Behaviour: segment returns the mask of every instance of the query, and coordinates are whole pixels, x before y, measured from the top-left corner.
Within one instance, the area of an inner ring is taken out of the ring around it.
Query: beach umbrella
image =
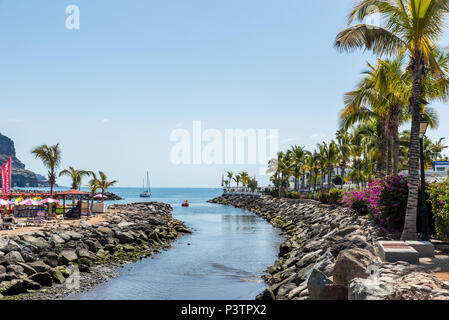
[[[59,200],[57,200],[52,198],[49,198],[45,199],[41,201],[40,200],[40,204],[51,203],[59,203]]]
[[[23,199],[24,198],[21,197],[17,198],[14,202],[15,205],[19,205],[19,204]]]
[[[22,201],[18,204],[21,205],[32,206],[36,206],[40,203],[32,199],[27,199]]]
[[[15,203],[5,199],[1,199],[0,202],[0,206],[5,206],[14,204]]]

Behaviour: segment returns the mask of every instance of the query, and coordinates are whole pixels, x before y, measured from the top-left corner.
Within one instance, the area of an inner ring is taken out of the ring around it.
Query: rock
[[[22,247],[22,249],[21,254],[25,262],[27,263],[36,261],[37,259],[36,255],[28,248],[26,247]]]
[[[7,296],[20,294],[26,292],[27,288],[27,282],[22,279],[14,279],[10,281],[5,281],[0,284],[0,294]]]
[[[73,240],[79,240],[83,238],[82,234],[75,231],[68,231],[70,232],[66,232],[66,235],[70,236],[70,239]]]
[[[23,279],[25,287],[26,287],[27,291],[30,290],[39,290],[42,286],[38,283],[32,280],[28,279]]]
[[[43,262],[49,266],[54,268],[55,267],[59,265],[59,257],[56,253],[52,252],[48,252],[44,258],[43,257]]]
[[[366,278],[369,276],[366,272],[367,268],[378,260],[371,252],[363,249],[348,249],[340,252],[338,256],[334,267],[333,274],[334,283],[343,285],[348,286],[350,281],[355,278]]]
[[[112,254],[116,251],[116,246],[112,244],[106,244],[104,248],[104,250],[108,251],[111,255]]]
[[[60,270],[56,269],[52,269],[50,272],[51,276],[52,276],[53,282],[57,283],[58,284],[63,284],[65,282],[65,278],[63,274]]]
[[[18,263],[18,265],[22,267],[24,273],[29,276],[37,272],[34,268],[29,265],[25,263]]]
[[[80,223],[80,227],[86,229],[88,229],[92,227],[92,225],[84,221],[81,221]]]
[[[39,272],[29,277],[29,279],[38,283],[43,286],[52,286],[53,281],[52,277],[49,272]]]
[[[16,251],[12,251],[5,255],[5,257],[6,261],[10,264],[24,263],[25,262],[20,252]]]
[[[346,235],[350,234],[355,231],[359,230],[360,228],[359,226],[351,225],[353,226],[349,226],[340,230],[335,233],[335,236],[345,237]]]
[[[299,268],[303,268],[301,267],[307,266],[312,263],[316,261],[319,257],[322,251],[320,248],[320,250],[308,253],[300,259],[298,263],[295,265]]]
[[[38,272],[46,272],[50,270],[51,268],[51,267],[42,261],[38,260],[39,261],[32,262],[28,264],[28,265],[34,269]]]
[[[28,243],[37,248],[39,249],[37,250],[43,250],[48,249],[50,248],[50,244],[42,238],[40,237],[34,237],[30,235],[22,235],[23,241],[24,241]]]
[[[261,301],[275,300],[276,298],[273,292],[268,288],[265,290],[260,294],[256,297],[256,300]]]
[[[1,265],[5,266],[9,264],[9,263],[6,258],[5,256],[0,256],[0,265]]]
[[[83,242],[88,246],[88,248],[91,252],[96,253],[102,248],[102,246],[98,240],[89,239]]]
[[[62,264],[68,264],[71,262],[75,262],[78,258],[76,251],[72,250],[63,250],[62,252],[61,250],[59,257]]]
[[[84,249],[80,248],[82,249],[77,249],[77,251],[76,251],[79,258],[89,258],[94,255],[93,253],[86,249]]]
[[[352,280],[349,285],[348,294],[348,300],[389,300],[392,295],[393,295],[394,291],[393,287],[386,283],[380,283],[379,285],[375,285],[370,279],[364,279],[358,278]]]
[[[63,238],[56,234],[53,234],[50,238],[50,240],[54,242],[57,245],[62,245],[67,241],[63,239]]]
[[[100,226],[96,229],[100,232],[109,236],[114,236],[114,233],[110,228],[102,226]]]
[[[117,231],[116,230],[115,234],[118,239],[119,239],[120,243],[124,243],[124,244],[128,243],[132,243],[134,241],[134,237],[128,233],[127,232]]]
[[[125,244],[123,245],[122,246],[123,250],[126,252],[130,252],[134,251],[135,248],[133,248],[135,247],[129,244]]]
[[[313,300],[327,300],[327,296],[324,295],[324,286],[327,284],[333,284],[333,283],[325,274],[320,271],[316,269],[313,269],[309,276],[307,280],[307,287],[309,291],[310,297]]]

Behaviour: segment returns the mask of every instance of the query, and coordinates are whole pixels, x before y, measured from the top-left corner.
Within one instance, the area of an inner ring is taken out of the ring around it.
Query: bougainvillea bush
[[[381,180],[371,183],[364,191],[351,191],[344,194],[341,204],[345,207],[358,213],[358,214],[365,215],[369,214],[374,220],[378,222],[381,228],[391,231],[401,231],[403,226],[408,195],[408,182],[406,177],[402,176],[389,176],[385,180]]]
[[[446,242],[449,242],[449,179],[443,182],[431,184],[428,189],[430,196],[430,200],[432,207],[436,232],[437,232],[438,238]]]

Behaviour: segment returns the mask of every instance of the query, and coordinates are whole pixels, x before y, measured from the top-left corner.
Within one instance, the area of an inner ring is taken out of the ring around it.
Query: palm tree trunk
[[[396,177],[399,173],[399,150],[400,146],[399,131],[397,127],[396,128],[393,134],[393,173]]]
[[[417,217],[418,203],[419,164],[420,153],[419,138],[420,115],[421,111],[421,101],[422,81],[426,73],[425,68],[426,68],[423,55],[419,50],[416,50],[415,55],[412,60],[411,69],[413,81],[413,91],[411,101],[412,124],[411,129],[411,136],[409,156],[409,192],[405,219],[404,228],[401,238],[401,240],[417,240],[416,221]]]
[[[391,175],[392,171],[392,147],[391,138],[392,137],[388,136],[387,148],[388,148],[387,153],[387,175]]]

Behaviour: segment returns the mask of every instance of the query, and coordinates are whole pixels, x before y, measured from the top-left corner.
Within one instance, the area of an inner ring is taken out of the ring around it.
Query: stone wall
[[[377,225],[370,218],[351,213],[340,207],[325,205],[312,200],[279,199],[268,196],[257,197],[241,196],[221,196],[209,202],[233,206],[249,210],[264,218],[275,226],[282,229],[287,238],[280,248],[279,257],[275,264],[267,269],[267,274],[263,277],[269,287],[255,298],[259,300],[359,300],[426,299],[449,299],[449,284],[421,270],[419,266],[412,266],[404,262],[392,264],[382,262],[378,256],[377,245],[378,240],[396,240],[387,235],[381,233]]]

